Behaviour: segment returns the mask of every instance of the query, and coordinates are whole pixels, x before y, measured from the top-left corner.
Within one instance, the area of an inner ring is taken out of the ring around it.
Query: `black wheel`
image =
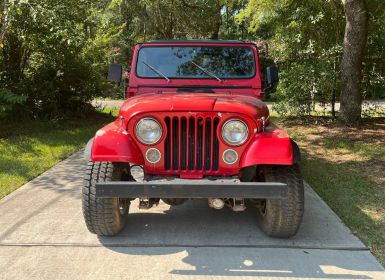
[[[96,191],[95,186],[97,182],[112,181],[118,181],[123,180],[128,177],[127,170],[116,164],[109,162],[89,162],[87,168],[84,180],[84,184],[82,190],[82,199],[83,213],[86,225],[90,232],[103,236],[112,236],[117,234],[125,227],[130,203],[128,199],[114,198],[95,198]]]
[[[262,200],[259,206],[259,210],[257,215],[259,224],[263,231],[268,235],[272,237],[287,238],[294,236],[297,232],[300,226],[302,220],[304,209],[304,191],[303,178],[298,164],[291,166],[276,166],[264,167],[261,171],[266,182],[279,182],[286,183],[288,187],[288,199],[272,199]]]

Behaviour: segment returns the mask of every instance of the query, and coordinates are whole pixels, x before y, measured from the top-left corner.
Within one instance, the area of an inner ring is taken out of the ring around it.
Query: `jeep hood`
[[[257,120],[263,116],[267,118],[269,114],[269,110],[264,102],[255,97],[246,95],[223,93],[208,94],[206,93],[160,93],[158,94],[144,94],[126,100],[121,107],[119,115],[129,119],[138,114],[149,112],[185,111],[194,112],[210,111],[226,113],[237,113],[247,115]]]

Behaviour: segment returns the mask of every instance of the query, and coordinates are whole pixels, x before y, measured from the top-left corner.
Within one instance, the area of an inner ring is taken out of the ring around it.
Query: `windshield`
[[[220,47],[216,46],[200,47],[171,47],[144,47],[140,49],[138,56],[136,72],[138,77],[147,78],[184,78],[189,79],[193,78],[223,79],[251,78],[256,74],[255,63],[255,59],[253,49],[249,47]]]

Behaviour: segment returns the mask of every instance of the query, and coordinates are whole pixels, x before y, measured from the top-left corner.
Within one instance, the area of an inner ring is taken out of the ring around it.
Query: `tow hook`
[[[229,205],[235,213],[236,212],[241,212],[246,210],[246,205],[245,207],[244,199],[238,198],[234,198],[228,201],[232,204]]]
[[[140,198],[139,205],[139,209],[143,210],[147,210],[151,209],[154,205],[157,206],[158,206],[160,199],[158,198]]]

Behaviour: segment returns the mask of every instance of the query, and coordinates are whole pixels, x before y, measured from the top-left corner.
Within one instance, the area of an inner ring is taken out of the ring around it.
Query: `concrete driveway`
[[[139,211],[136,204],[131,207],[127,229],[115,238],[98,238],[87,231],[83,221],[81,206],[81,188],[84,165],[80,151],[0,201],[0,279],[177,279],[225,279],[229,278],[246,279],[258,277],[266,279],[320,279],[385,279],[385,271],[369,251],[346,227],[319,197],[307,185],[306,192],[306,213],[299,233],[295,238],[287,240],[267,238],[257,227],[253,209],[242,213],[234,213],[229,209],[218,211],[208,208],[205,201],[191,201],[179,207],[171,207],[163,204],[148,211]]]

